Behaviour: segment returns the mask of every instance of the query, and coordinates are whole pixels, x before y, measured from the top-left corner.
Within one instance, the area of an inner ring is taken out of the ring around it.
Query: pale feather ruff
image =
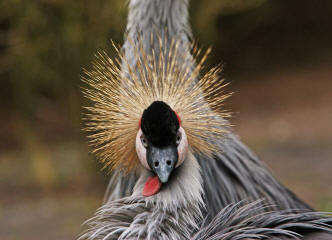
[[[136,168],[138,160],[135,148],[135,141],[140,119],[144,110],[154,101],[164,101],[181,117],[181,125],[186,132],[191,149],[195,152],[211,155],[218,148],[210,139],[218,139],[225,134],[225,127],[228,123],[224,119],[231,115],[227,112],[222,110],[223,102],[231,94],[222,94],[225,85],[219,75],[222,70],[220,66],[212,68],[203,77],[199,76],[210,49],[199,58],[198,64],[194,63],[200,55],[200,50],[193,48],[194,58],[189,53],[181,56],[178,52],[178,43],[174,42],[169,46],[163,48],[161,43],[158,58],[154,51],[150,55],[143,51],[142,46],[136,47],[136,52],[137,59],[135,68],[131,67],[125,58],[123,53],[118,51],[119,57],[113,61],[105,52],[98,53],[90,71],[86,71],[83,80],[90,86],[83,90],[84,96],[94,103],[92,107],[85,107],[88,111],[83,119],[86,123],[84,130],[88,132],[93,152],[105,165],[105,167],[118,168],[128,172]],[[125,66],[126,72],[122,71],[121,65]]]

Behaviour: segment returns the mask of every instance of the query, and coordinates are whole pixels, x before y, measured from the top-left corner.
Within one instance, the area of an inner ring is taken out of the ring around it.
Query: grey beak
[[[155,147],[153,146],[149,146],[147,150],[147,161],[151,169],[155,172],[159,179],[162,183],[166,183],[169,179],[169,177],[171,173],[175,167],[178,159],[178,155],[176,146],[171,146],[160,148]]]

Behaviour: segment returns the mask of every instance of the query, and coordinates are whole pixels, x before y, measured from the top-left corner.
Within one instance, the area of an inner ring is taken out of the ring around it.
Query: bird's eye
[[[179,145],[181,141],[182,136],[181,132],[178,132],[176,138],[176,145]]]
[[[148,144],[146,137],[142,134],[140,138],[143,146],[146,148],[147,148]]]

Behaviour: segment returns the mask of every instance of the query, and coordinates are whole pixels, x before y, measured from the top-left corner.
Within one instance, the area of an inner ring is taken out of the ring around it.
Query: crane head
[[[113,60],[105,53],[97,54],[91,70],[85,72],[83,80],[89,86],[84,90],[84,94],[94,105],[85,108],[89,111],[85,116],[85,129],[89,134],[90,144],[92,151],[103,164],[111,169],[121,169],[125,173],[139,170],[140,165],[154,173],[161,183],[169,182],[176,169],[183,165],[189,152],[213,156],[218,147],[214,139],[219,139],[227,132],[228,122],[224,117],[229,117],[229,113],[223,110],[223,102],[230,94],[223,94],[223,89],[225,85],[219,75],[222,69],[218,67],[213,68],[204,75],[200,75],[209,50],[198,59],[199,50],[195,48],[184,55],[178,52],[179,44],[175,40],[171,45],[164,48],[161,41],[160,52],[161,56],[156,60],[156,55],[147,52],[138,45],[136,51],[137,55],[136,64],[132,66],[132,60],[127,60],[126,55],[118,49],[119,59]]]
[[[137,154],[142,165],[146,168],[154,172],[162,183],[166,183],[174,169],[182,164],[187,154],[188,148],[188,143],[185,131],[181,126],[181,119],[173,109],[163,101],[154,101],[148,108],[144,110],[140,123],[140,128],[136,137],[136,148]]]

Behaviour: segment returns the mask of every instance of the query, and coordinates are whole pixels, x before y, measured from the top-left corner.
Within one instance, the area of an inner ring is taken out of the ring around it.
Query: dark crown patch
[[[144,110],[141,121],[141,128],[143,132],[150,142],[154,145],[158,147],[168,146],[175,142],[176,135],[179,128],[179,122],[177,117],[175,113],[168,104],[162,101],[154,101],[148,108]]]

